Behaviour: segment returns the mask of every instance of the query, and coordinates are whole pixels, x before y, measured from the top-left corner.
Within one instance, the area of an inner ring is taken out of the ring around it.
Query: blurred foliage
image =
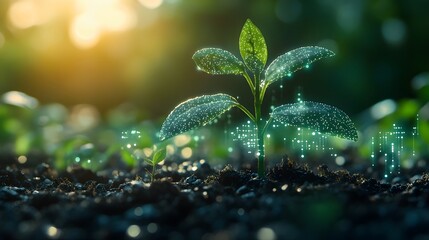
[[[68,107],[82,103],[93,104],[104,113],[122,103],[131,102],[139,106],[140,111],[156,118],[167,113],[176,103],[202,92],[209,94],[225,89],[234,96],[239,96],[245,101],[252,99],[235,81],[241,80],[230,76],[204,81],[197,80],[205,76],[195,71],[191,58],[195,50],[209,46],[237,49],[238,30],[247,18],[251,18],[262,29],[271,48],[268,61],[289,50],[305,45],[318,45],[331,49],[338,55],[328,63],[331,67],[314,67],[309,74],[297,74],[298,81],[289,82],[282,91],[275,91],[290,99],[296,86],[301,86],[309,99],[337,106],[351,114],[356,114],[378,101],[388,98],[396,99],[414,97],[410,84],[411,80],[419,74],[428,71],[426,56],[421,51],[429,40],[426,24],[429,20],[425,10],[429,8],[429,2],[422,0],[410,1],[362,0],[321,0],[308,2],[295,0],[213,0],[203,1],[189,0],[132,0],[128,1],[74,0],[59,1],[51,0],[9,0],[0,2],[0,87],[1,91],[18,90],[34,96],[43,103],[58,102]],[[338,101],[345,98],[351,101]]]
[[[195,50],[210,46],[237,49],[238,30],[249,17],[262,29],[271,48],[268,54],[268,61],[289,50],[305,45],[319,45],[335,51],[336,56],[325,63],[330,67],[316,66],[304,74],[296,74],[294,81],[278,83],[272,91],[273,98],[264,103],[271,106],[293,101],[294,90],[300,85],[306,100],[317,101],[337,106],[355,117],[361,136],[357,146],[362,159],[369,159],[371,137],[376,137],[379,131],[390,131],[394,123],[408,130],[414,126],[417,113],[419,113],[419,135],[416,141],[405,140],[406,149],[416,149],[420,158],[428,156],[429,132],[429,66],[425,52],[429,36],[427,29],[429,1],[350,0],[346,1],[334,0],[301,1],[295,0],[207,0],[132,0],[128,1],[76,0],[0,0],[0,92],[21,91],[35,97],[41,103],[34,106],[13,105],[4,101],[0,104],[0,153],[11,152],[19,156],[39,152],[47,154],[60,169],[80,159],[79,164],[91,162],[96,168],[121,162],[126,168],[140,163],[131,151],[122,151],[121,131],[139,130],[145,140],[139,143],[139,148],[150,148],[157,143],[156,133],[159,129],[159,120],[177,103],[201,93],[212,94],[223,90],[245,102],[251,103],[251,96],[235,82],[242,80],[231,76],[219,76],[209,81],[199,81],[205,76],[195,70],[191,57]],[[241,159],[244,151],[240,143],[230,141],[225,133],[236,127],[225,123],[219,128],[207,128],[184,135],[185,145],[175,144],[175,138],[167,141],[167,156],[171,158],[211,158],[210,162],[226,158]],[[284,154],[289,147],[283,145],[283,136],[293,137],[295,129],[275,131],[267,155]],[[341,150],[348,146],[333,139],[331,143]],[[384,101],[384,110],[374,106]]]

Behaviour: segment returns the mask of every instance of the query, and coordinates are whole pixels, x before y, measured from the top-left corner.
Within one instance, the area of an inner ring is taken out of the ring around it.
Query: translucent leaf
[[[169,115],[163,123],[160,133],[160,139],[163,140],[204,125],[215,119],[217,116],[225,112],[239,103],[232,97],[226,94],[216,94],[214,95],[206,95],[187,100],[176,107]]]
[[[207,73],[219,75],[220,74],[234,74],[238,75],[244,72],[244,64],[236,57],[231,53],[225,50],[217,48],[205,48],[197,51],[192,57],[199,69]]]
[[[356,141],[358,137],[356,129],[350,118],[341,110],[332,106],[320,103],[305,101],[303,102],[283,105],[275,108],[271,114],[272,118],[285,124],[291,125],[292,126],[309,128],[320,132],[334,135],[339,137]]]
[[[166,149],[159,149],[161,150],[157,150],[154,154],[152,160],[153,165],[159,164],[161,161],[165,159],[166,155]]]
[[[247,20],[242,29],[239,40],[239,45],[240,53],[247,67],[252,71],[256,73],[261,73],[267,61],[267,48],[265,40],[260,30],[248,19]]]
[[[265,80],[269,83],[279,80],[303,68],[308,67],[313,62],[321,59],[326,57],[330,57],[336,55],[331,51],[322,47],[312,46],[303,47],[292,50],[280,56],[273,61],[268,67],[265,72]]]

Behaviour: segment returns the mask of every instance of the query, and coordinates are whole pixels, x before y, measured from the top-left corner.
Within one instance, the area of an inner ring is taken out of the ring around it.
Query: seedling
[[[156,150],[156,148],[154,148],[154,150],[151,156],[153,157],[151,158],[145,158],[145,162],[149,164],[152,167],[151,172],[148,171],[151,178],[151,182],[155,181],[154,180],[156,168],[157,165],[165,159],[166,155],[166,149],[162,149]]]
[[[303,68],[308,68],[310,64],[323,58],[334,56],[333,52],[325,48],[314,46],[308,46],[295,49],[280,56],[276,59],[265,69],[268,54],[265,40],[261,32],[251,21],[247,20],[242,29],[239,39],[239,49],[243,62],[226,50],[216,48],[205,48],[198,51],[192,57],[200,71],[216,75],[224,74],[243,75],[254,97],[253,108],[253,113],[233,97],[223,93],[202,96],[190,99],[178,105],[168,116],[162,126],[159,139],[163,140],[201,126],[205,125],[233,107],[237,107],[245,113],[255,125],[257,134],[258,177],[265,177],[265,157],[264,134],[273,120],[292,126],[310,128],[322,133],[328,133],[339,137],[356,141],[358,136],[356,129],[350,118],[342,111],[335,107],[321,103],[306,101],[283,105],[273,109],[267,120],[261,114],[261,107],[267,88],[272,84],[286,77],[290,77],[293,73]]]

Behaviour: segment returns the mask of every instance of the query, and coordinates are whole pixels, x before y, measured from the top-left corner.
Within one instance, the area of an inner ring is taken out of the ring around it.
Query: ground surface
[[[0,166],[0,239],[208,239],[258,239],[262,240],[289,239],[429,239],[429,175],[422,173],[411,178],[399,178],[390,183],[384,183],[345,171],[332,172],[325,166],[321,166],[314,172],[286,160],[269,170],[267,179],[260,180],[249,170],[234,170],[230,165],[216,171],[206,162],[167,163],[158,179],[150,185],[144,169],[130,170],[107,170],[95,173],[78,167],[70,168],[64,172],[57,172],[48,165],[43,163],[33,167],[26,168],[12,164]]]

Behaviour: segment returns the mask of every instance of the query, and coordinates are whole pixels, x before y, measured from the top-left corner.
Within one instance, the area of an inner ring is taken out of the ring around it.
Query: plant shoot
[[[205,95],[190,99],[178,105],[168,116],[162,126],[159,139],[163,140],[205,125],[233,107],[237,107],[246,114],[256,127],[257,139],[258,176],[262,178],[265,174],[265,154],[264,135],[269,125],[275,120],[291,126],[310,128],[322,133],[332,134],[339,137],[356,141],[358,137],[356,129],[350,118],[341,109],[321,103],[306,101],[295,103],[287,104],[274,108],[268,117],[262,116],[261,109],[266,90],[271,84],[286,77],[303,68],[308,68],[310,64],[323,58],[335,56],[333,52],[325,48],[314,46],[301,47],[288,52],[278,57],[266,68],[268,53],[265,39],[261,32],[251,21],[247,20],[242,29],[239,39],[239,49],[242,60],[225,50],[217,48],[205,48],[198,51],[192,57],[199,70],[207,73],[216,75],[225,74],[242,75],[246,81],[254,98],[253,109],[249,109],[240,103],[232,96],[222,93],[211,95]]]

